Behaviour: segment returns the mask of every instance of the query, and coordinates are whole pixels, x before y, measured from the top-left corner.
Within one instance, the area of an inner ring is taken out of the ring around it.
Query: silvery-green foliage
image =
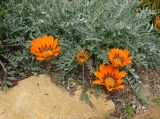
[[[4,66],[9,66],[13,67],[7,72],[15,71],[19,74],[24,72],[24,68],[28,72],[34,72],[39,71],[42,66],[42,63],[35,60],[34,58],[29,52],[30,43],[32,39],[46,35],[52,35],[59,38],[59,41],[62,46],[62,50],[59,56],[59,60],[55,62],[57,65],[57,70],[63,70],[64,77],[69,74],[78,66],[75,56],[76,52],[81,49],[87,49],[90,53],[92,58],[87,65],[91,72],[93,72],[95,67],[91,64],[97,65],[103,62],[108,65],[108,58],[106,54],[108,50],[112,48],[129,49],[134,57],[134,64],[138,66],[142,65],[146,67],[156,68],[158,71],[160,68],[159,62],[160,58],[160,48],[158,44],[159,42],[159,37],[155,35],[152,31],[154,27],[149,23],[152,19],[152,12],[144,9],[139,12],[136,10],[140,0],[70,0],[72,1],[64,0],[8,0],[4,5],[5,14],[1,20],[0,27],[1,31],[0,35],[4,48],[0,52],[0,57],[8,63]]]
[[[134,93],[137,97],[142,103],[148,103],[146,97],[144,97],[141,93],[141,91],[142,87],[140,78],[137,74],[135,69],[133,67],[129,66],[126,68],[125,68],[127,72],[127,76],[125,78],[125,83],[130,86]]]

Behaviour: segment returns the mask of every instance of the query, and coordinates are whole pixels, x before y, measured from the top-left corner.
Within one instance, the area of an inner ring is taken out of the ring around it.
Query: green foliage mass
[[[66,77],[77,70],[78,64],[75,58],[75,54],[78,50],[85,49],[89,51],[91,55],[91,59],[88,61],[87,66],[91,74],[97,65],[102,62],[108,64],[108,58],[106,54],[107,51],[112,48],[129,49],[134,57],[133,65],[138,67],[143,66],[147,68],[153,68],[159,71],[160,67],[159,63],[160,61],[160,49],[159,36],[153,32],[153,25],[149,23],[152,19],[152,12],[145,9],[138,12],[137,7],[139,4],[139,0],[70,0],[72,1],[64,0],[5,0],[8,2],[2,2],[1,6],[0,15],[0,40],[3,44],[0,44],[0,55],[1,61],[5,67],[6,71],[3,84],[8,85],[5,82],[12,80],[16,76],[25,76],[29,73],[34,73],[40,71],[44,67],[42,62],[34,60],[36,59],[30,54],[29,50],[30,44],[32,39],[40,37],[44,35],[52,35],[59,38],[59,41],[62,46],[62,50],[60,55],[53,63],[57,64],[57,70],[63,70],[61,78],[64,80],[68,78]],[[137,82],[137,77],[132,76],[133,72],[131,74],[133,82]]]
[[[160,104],[160,96],[158,96],[154,98],[153,101],[154,103],[159,104]]]
[[[133,107],[129,106],[128,105],[125,109],[125,113],[128,118],[130,118],[134,115],[134,111]]]

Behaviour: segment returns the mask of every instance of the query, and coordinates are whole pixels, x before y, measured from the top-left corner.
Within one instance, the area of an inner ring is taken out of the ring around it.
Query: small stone
[[[146,109],[143,105],[142,108],[142,109]]]
[[[136,107],[137,106],[133,104],[132,106],[135,110]]]
[[[144,110],[144,112],[147,112],[147,110]]]

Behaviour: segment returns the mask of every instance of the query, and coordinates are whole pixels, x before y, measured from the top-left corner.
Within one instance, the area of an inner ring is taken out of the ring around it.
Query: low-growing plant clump
[[[156,13],[150,9],[146,9],[146,6],[139,10],[139,6],[142,3],[138,0],[89,0],[91,1],[83,0],[44,0],[46,1],[38,0],[6,0],[6,2],[2,2],[0,12],[0,31],[1,29],[0,38],[0,65],[2,68],[3,76],[0,81],[0,86],[2,89],[13,86],[19,77],[25,77],[39,73],[43,69],[47,69],[48,72],[58,71],[60,74],[59,78],[60,82],[66,82],[70,79],[77,80],[83,86],[84,90],[91,87],[96,88],[100,85],[106,88],[108,92],[116,90],[123,89],[127,86],[131,88],[136,96],[143,102],[145,101],[141,93],[140,95],[141,83],[140,79],[135,69],[143,67],[153,69],[160,71],[160,48],[159,37],[160,19],[157,12],[158,7],[156,6],[151,8],[156,8]],[[47,67],[49,64],[50,68]]]

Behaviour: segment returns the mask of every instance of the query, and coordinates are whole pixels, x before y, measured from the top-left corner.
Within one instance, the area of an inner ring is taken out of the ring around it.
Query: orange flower
[[[89,58],[89,54],[87,50],[79,50],[81,51],[77,52],[76,57],[79,63],[82,64],[87,62]]]
[[[154,20],[154,24],[158,27],[160,27],[160,16],[157,16]]]
[[[115,67],[122,67],[128,65],[130,62],[131,64],[131,62],[133,58],[134,57],[128,57],[129,53],[129,52],[126,48],[126,50],[115,49],[111,49],[108,53],[109,57],[109,60],[111,64]]]
[[[94,72],[94,75],[98,78],[100,79],[98,79],[93,81],[93,85],[94,84],[104,85],[108,91],[116,90],[121,89],[125,88],[124,87],[122,78],[126,75],[126,72],[124,71],[119,72],[119,69],[117,68],[115,68],[111,65],[106,65],[108,66],[101,64],[99,68],[99,71]]]
[[[43,37],[32,40],[30,51],[31,53],[37,56],[36,58],[37,60],[41,60],[50,59],[52,57],[54,57],[58,55],[60,51],[61,47],[62,46],[56,47],[58,43],[58,39],[54,39],[54,37],[52,36],[43,36]]]

